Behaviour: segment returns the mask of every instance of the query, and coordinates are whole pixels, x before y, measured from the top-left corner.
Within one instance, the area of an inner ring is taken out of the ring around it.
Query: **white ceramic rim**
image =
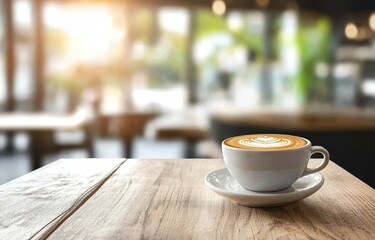
[[[227,138],[222,141],[222,147],[240,151],[255,152],[269,152],[288,151],[292,151],[299,150],[303,148],[309,147],[311,148],[312,146],[311,141],[305,138],[298,136],[285,134],[271,133],[264,133],[265,134],[264,135],[270,134],[268,135],[281,135],[293,137],[300,138],[306,141],[306,144],[302,146],[296,148],[286,149],[277,149],[271,150],[273,149],[262,150],[258,150],[241,148],[230,146],[226,144],[225,143],[226,140],[237,137],[253,135],[260,135],[258,134],[248,134],[235,136]]]

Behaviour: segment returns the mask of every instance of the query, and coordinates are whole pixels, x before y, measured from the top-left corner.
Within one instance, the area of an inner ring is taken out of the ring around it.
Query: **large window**
[[[50,103],[54,106],[65,111],[73,110],[77,105],[83,96],[88,96],[99,98],[102,96],[102,101],[113,109],[121,107],[121,99],[122,95],[120,91],[122,82],[127,81],[125,71],[124,51],[126,34],[125,7],[122,5],[113,5],[82,3],[53,3],[46,3],[44,7],[44,17],[46,44],[46,63],[45,70],[47,83],[48,87],[47,91]]]
[[[186,54],[186,45],[189,17],[188,12],[183,9],[170,8],[154,9],[142,7],[128,7],[124,4],[66,3],[46,2],[44,9],[44,20],[46,28],[46,76],[48,87],[49,102],[60,109],[70,109],[84,96],[93,96],[100,99],[101,112],[121,111],[130,106],[138,108],[165,108],[182,109],[186,104],[185,72]]]
[[[224,17],[215,15],[212,11],[206,10],[199,10],[197,14],[196,42],[194,52],[195,60],[198,66],[199,84],[199,95],[201,101],[209,101],[232,100],[237,101],[236,97],[249,96],[253,96],[260,93],[255,85],[258,78],[256,76],[259,71],[256,67],[262,59],[264,49],[263,42],[264,17],[261,12],[235,11],[231,11]],[[247,71],[250,66],[251,74]],[[247,104],[242,99],[241,103]],[[231,91],[236,92],[231,95]],[[253,94],[248,92],[253,90]]]
[[[320,74],[324,69],[324,65],[328,61],[330,37],[330,23],[328,19],[318,15],[311,16],[293,11],[287,11],[278,14],[270,12],[252,11],[230,11],[224,16],[218,16],[208,10],[199,10],[196,15],[197,27],[194,54],[198,68],[199,88],[200,101],[220,102],[221,101],[230,102],[247,108],[260,106],[265,104],[282,105],[286,107],[298,106],[307,102],[318,101],[322,102],[327,101],[328,86],[326,74]]]
[[[325,51],[313,51],[314,61],[309,60],[311,53],[302,49],[312,49],[304,45],[322,45],[327,43],[329,24],[322,20],[304,23],[303,19],[296,13],[281,14],[269,20],[269,13],[258,11],[230,11],[224,16],[218,16],[208,9],[195,9],[193,13],[185,8],[130,6],[123,2],[67,1],[43,1],[43,31],[45,55],[44,63],[45,101],[51,111],[73,111],[82,100],[98,100],[101,111],[123,111],[126,107],[147,108],[164,108],[176,110],[185,108],[188,103],[188,81],[194,80],[194,73],[198,80],[198,101],[215,101],[219,99],[230,100],[246,106],[259,103],[264,91],[270,91],[274,102],[285,102],[285,87],[295,85],[291,92],[299,91],[298,95],[309,96],[310,89],[315,88],[314,96],[319,99],[323,99],[324,83],[315,84],[309,75],[313,75],[316,63],[326,60]],[[33,77],[33,8],[31,0],[15,0],[13,8],[14,12],[16,65],[15,70],[15,95],[18,109],[29,109],[34,90]],[[0,84],[4,85],[4,47],[0,47]],[[193,51],[194,65],[197,71],[191,71],[190,51]],[[0,29],[0,44],[4,45],[4,30]],[[6,94],[0,94],[0,101],[4,101]],[[301,40],[301,36],[316,36]],[[268,76],[270,83],[264,84]]]
[[[142,24],[148,24],[151,28],[148,34],[139,37],[132,43],[132,53],[133,51],[132,61],[135,67],[133,78],[134,89],[133,94],[133,101],[139,108],[156,107],[172,110],[181,110],[186,106],[187,102],[186,76],[187,42],[189,25],[189,14],[187,10],[178,8],[160,8],[162,9],[152,10],[145,12],[140,12],[137,14],[147,14],[149,20],[155,19],[155,22],[142,22]]]

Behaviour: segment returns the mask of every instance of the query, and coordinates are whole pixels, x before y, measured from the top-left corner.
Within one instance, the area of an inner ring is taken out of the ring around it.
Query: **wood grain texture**
[[[0,187],[0,239],[28,239],[53,220],[72,206],[80,196],[102,179],[115,167],[125,159],[64,159],[55,162],[33,172],[23,176]]]
[[[210,171],[224,167],[223,160],[183,160],[129,160],[107,181],[105,185],[51,235],[50,239],[162,239],[375,239],[375,218],[374,214],[375,204],[375,191],[371,188],[332,162],[328,166],[323,172],[326,181],[322,188],[316,193],[308,198],[284,207],[272,208],[252,208],[236,205],[210,191],[204,184],[203,177]]]

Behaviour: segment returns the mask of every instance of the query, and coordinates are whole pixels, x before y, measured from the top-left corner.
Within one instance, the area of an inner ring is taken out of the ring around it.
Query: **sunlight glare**
[[[237,12],[232,12],[228,15],[227,20],[227,24],[230,30],[235,31],[235,32],[239,31],[244,28],[244,24],[241,13]]]
[[[70,52],[73,55],[72,58],[78,61],[93,61],[98,62],[105,61],[105,57],[111,45],[111,40],[121,37],[119,33],[113,28],[112,18],[109,12],[104,9],[96,7],[86,7],[88,6],[69,8],[69,7],[61,9],[56,6],[48,6],[45,11],[45,19],[48,26],[60,29],[68,35]]]
[[[159,13],[158,16],[158,22],[161,28],[164,30],[177,33],[182,35],[187,33],[188,30],[189,18],[188,12],[184,9],[176,8],[162,8]]]
[[[30,1],[20,0],[16,1],[15,1],[13,10],[14,14],[15,22],[17,25],[26,26],[31,26],[32,22],[32,6]]]

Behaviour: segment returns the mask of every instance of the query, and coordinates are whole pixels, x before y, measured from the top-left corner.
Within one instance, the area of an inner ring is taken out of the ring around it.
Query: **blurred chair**
[[[197,153],[198,143],[209,138],[208,129],[206,121],[205,116],[194,110],[190,111],[188,110],[184,112],[164,115],[159,117],[147,124],[145,134],[149,139],[164,140],[170,140],[179,139],[184,140],[186,145],[185,150],[184,157],[189,158],[196,157],[198,152]],[[206,150],[202,150],[202,145],[200,148],[200,152],[207,152]]]
[[[51,151],[54,152],[66,150],[79,149],[84,149],[87,151],[88,157],[95,157],[94,150],[94,137],[92,133],[92,120],[90,111],[86,108],[78,108],[70,117],[77,120],[83,122],[77,129],[67,130],[61,130],[55,131],[53,138],[53,146],[51,147]]]
[[[117,135],[121,137],[123,144],[123,149],[125,153],[125,157],[129,158],[133,157],[133,142],[136,136],[143,134],[146,124],[153,119],[159,115],[159,111],[130,111],[126,112],[123,112],[119,114],[112,116],[114,120],[119,122],[119,127]]]
[[[91,127],[91,123],[89,120],[85,120],[81,127],[78,129],[67,131],[56,131],[54,135],[54,145],[55,143],[54,149],[57,151],[76,149],[84,149],[87,151],[88,157],[94,157],[94,141]],[[76,113],[72,116],[76,118],[76,115],[81,113]]]
[[[198,143],[196,147],[196,155],[200,157],[222,159],[223,157],[220,144],[215,141],[216,140],[210,139],[206,139],[208,140],[203,140],[199,142]]]
[[[375,61],[366,61],[362,63],[361,81],[360,98],[359,98],[361,107],[362,106],[375,106]]]
[[[360,67],[358,63],[342,62],[344,63],[338,63],[334,66],[333,73],[334,77],[333,96],[335,104],[341,106],[354,106],[358,105],[359,101],[360,71]]]

